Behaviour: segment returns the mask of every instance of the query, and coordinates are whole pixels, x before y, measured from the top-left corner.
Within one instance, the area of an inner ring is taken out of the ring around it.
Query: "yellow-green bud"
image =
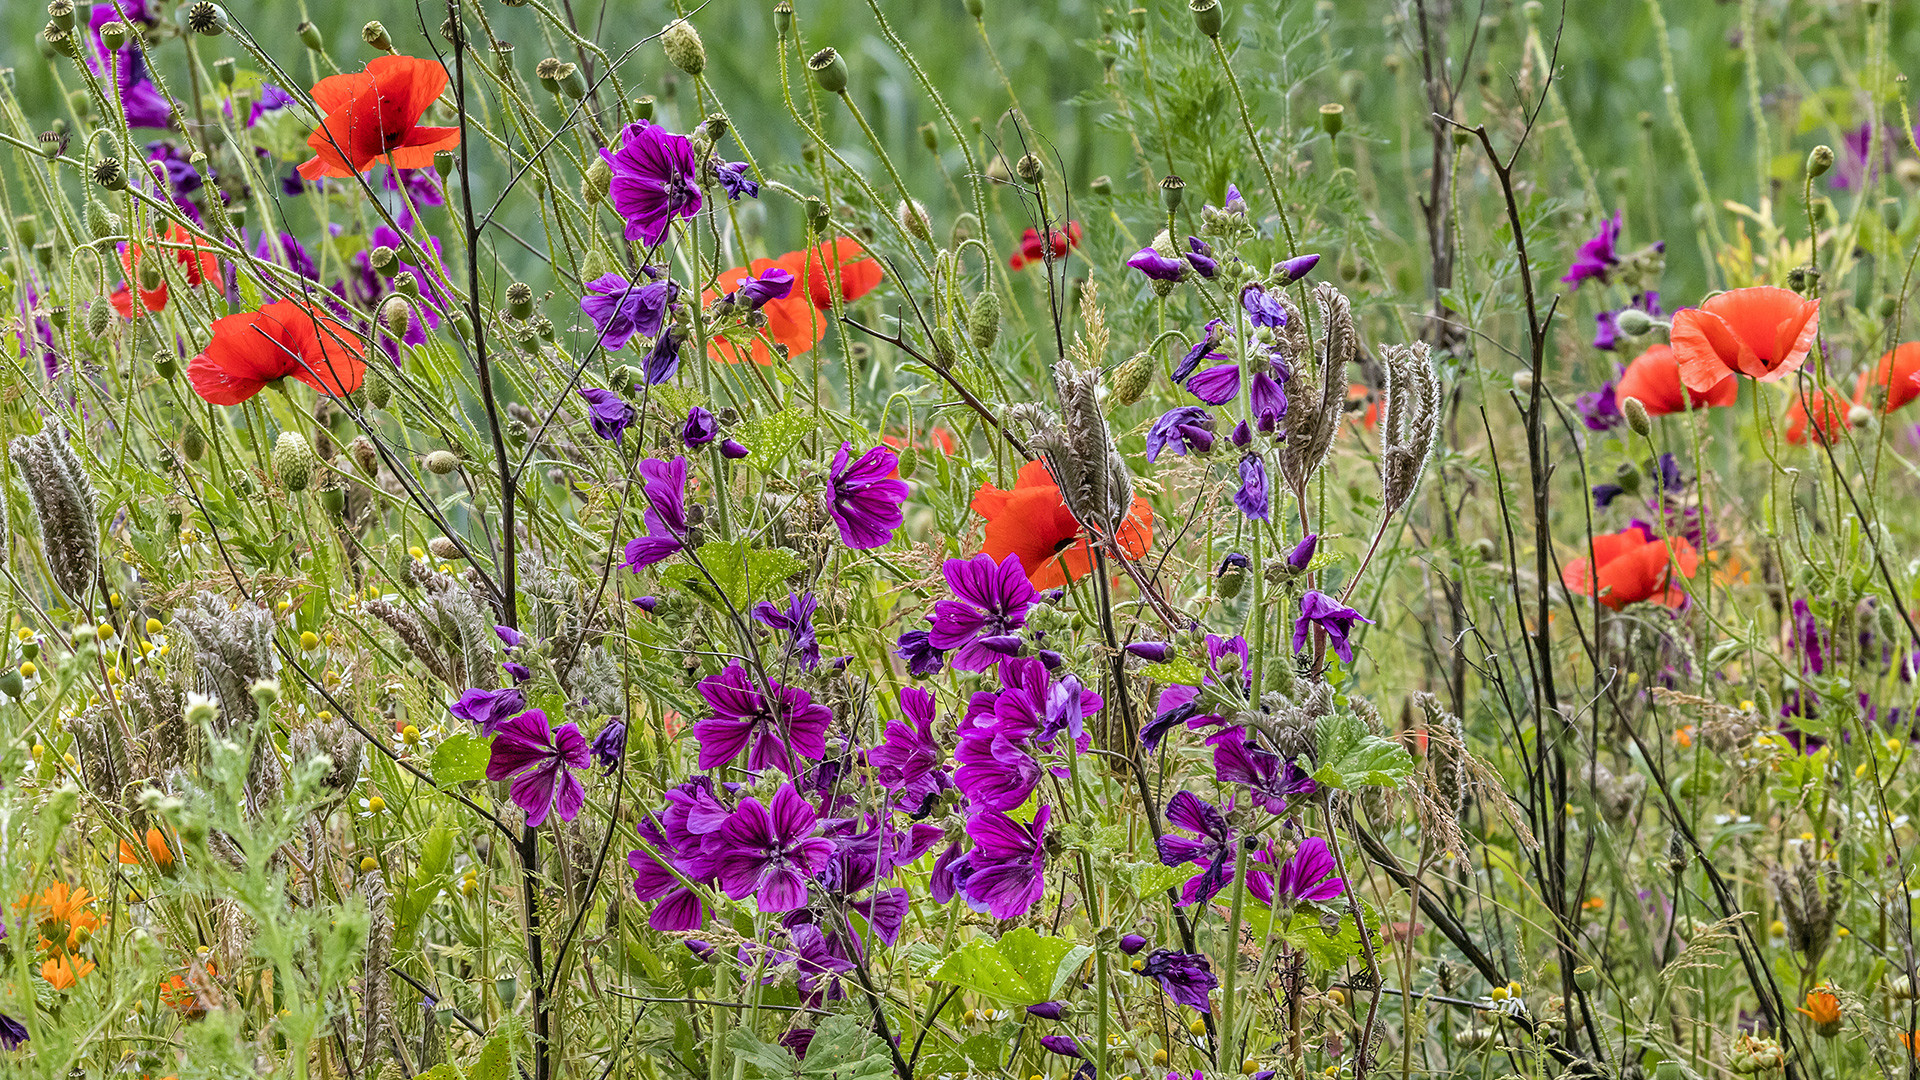
[[[86,218],[90,234],[96,239],[103,239],[120,233],[122,225],[121,219],[115,214],[98,198],[93,198],[88,201]]]
[[[1652,429],[1651,418],[1644,404],[1637,397],[1627,396],[1620,403],[1621,411],[1629,427],[1634,433],[1643,437],[1650,436]]]
[[[392,42],[383,24],[376,20],[371,20],[364,25],[362,31],[363,40],[368,46],[387,53],[392,51]]]
[[[602,202],[609,196],[612,177],[611,168],[603,158],[595,154],[583,174],[581,185],[582,200],[590,207]]]
[[[1121,365],[1115,372],[1112,384],[1112,400],[1119,406],[1129,406],[1138,402],[1152,382],[1153,364],[1151,356],[1144,352],[1136,355]]]
[[[706,61],[706,54],[701,37],[692,24],[683,18],[668,24],[662,31],[660,38],[663,51],[670,62],[685,73],[697,76],[703,72]]]
[[[317,456],[306,437],[297,431],[282,431],[277,438],[272,452],[271,461],[276,480],[288,492],[305,491],[311,484],[314,471],[319,464]]]
[[[89,304],[87,309],[86,328],[90,337],[97,340],[105,336],[111,327],[115,312],[110,303],[104,300],[97,300]]]
[[[990,290],[981,294],[969,315],[968,330],[974,346],[983,353],[989,351],[997,339],[1001,321],[1001,306],[998,294]]]
[[[458,468],[459,462],[457,455],[447,450],[436,450],[423,457],[422,464],[426,471],[434,475],[442,476],[450,474]]]
[[[1810,153],[1807,160],[1806,169],[1810,178],[1816,178],[1826,173],[1835,164],[1835,153],[1830,146],[1822,144],[1815,147]]]

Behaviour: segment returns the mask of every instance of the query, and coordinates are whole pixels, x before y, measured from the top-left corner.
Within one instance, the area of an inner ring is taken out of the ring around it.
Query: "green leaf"
[[[507,1034],[503,1033],[492,1038],[484,1046],[478,1060],[468,1074],[468,1080],[512,1080],[512,1055]]]
[[[932,974],[933,978],[999,1001],[1024,1006],[1050,1001],[1092,953],[1092,948],[1058,937],[1044,936],[1029,928],[1019,928],[994,941],[975,939],[946,957]]]
[[[883,1041],[871,1031],[858,1016],[842,1013],[829,1018],[820,1025],[808,1047],[807,1057],[800,1071],[800,1076],[824,1080],[881,1080],[894,1074],[891,1055]]]
[[[1148,678],[1159,683],[1199,686],[1205,674],[1194,662],[1184,657],[1176,657],[1165,662],[1144,665],[1140,671]]]
[[[712,587],[716,583],[735,608],[744,609],[757,600],[768,599],[785,588],[786,579],[804,570],[804,564],[788,550],[777,548],[752,548],[745,539],[735,542],[710,541],[699,548],[696,555],[706,572],[683,562],[663,570],[662,578],[683,588],[711,604],[720,605],[721,598]]]
[[[1341,967],[1364,951],[1358,929],[1350,915],[1342,915],[1337,932],[1331,936],[1323,929],[1319,916],[1309,911],[1302,911],[1295,914],[1283,936],[1289,945],[1306,956],[1313,971],[1323,972]]]
[[[452,1064],[442,1063],[422,1072],[415,1074],[412,1080],[462,1080],[461,1075]]]
[[[1345,790],[1352,790],[1366,785],[1396,787],[1412,774],[1413,762],[1410,754],[1401,746],[1372,733],[1363,720],[1349,713],[1335,713],[1320,720],[1314,729],[1319,748],[1320,767],[1312,776],[1317,783]]]
[[[812,418],[800,410],[790,408],[774,413],[758,417],[740,426],[736,438],[751,451],[755,462],[762,468],[769,467],[789,452],[815,426]]]
[[[1170,888],[1179,888],[1201,871],[1190,865],[1171,867],[1155,862],[1127,862],[1115,864],[1116,879],[1136,897],[1147,899],[1158,895]]]
[[[491,750],[489,742],[467,733],[459,733],[445,740],[435,749],[430,765],[430,770],[436,784],[448,784],[484,780]]]

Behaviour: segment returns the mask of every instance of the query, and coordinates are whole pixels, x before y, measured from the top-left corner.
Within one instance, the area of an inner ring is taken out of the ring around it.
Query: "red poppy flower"
[[[773,352],[765,339],[770,338],[787,347],[789,357],[800,356],[810,351],[825,333],[827,320],[821,317],[797,283],[786,296],[768,301],[760,309],[767,319],[767,325],[753,337],[745,351],[731,341],[716,336],[709,344],[709,357],[724,363],[738,363],[749,360],[764,367],[773,363]],[[733,290],[742,277],[759,277],[772,268],[784,269],[798,279],[805,265],[806,252],[789,252],[776,259],[755,259],[748,268],[729,268],[717,276],[716,288],[702,291],[702,304],[707,304]]]
[[[169,288],[164,278],[156,289],[139,287],[141,266],[149,245],[136,242],[120,246],[120,259],[127,284],[115,290],[108,299],[123,318],[135,319],[143,312],[133,303],[133,290],[137,290],[144,310],[156,312],[164,308],[169,298]],[[193,287],[221,279],[219,261],[207,246],[180,224],[169,226],[157,256],[163,258],[170,254],[183,265],[186,282]]]
[[[418,127],[419,120],[449,82],[445,69],[438,62],[405,56],[382,56],[370,61],[363,72],[335,75],[322,80],[312,88],[313,103],[325,114],[321,125],[306,140],[318,155],[297,167],[300,175],[309,181],[323,177],[349,178],[382,162],[396,169],[431,167],[435,152],[459,145],[459,130],[454,127]]]
[[[281,300],[252,311],[223,317],[214,322],[212,342],[190,362],[188,377],[198,395],[215,405],[234,405],[248,400],[271,382],[291,376],[328,395],[343,396],[361,387],[365,371],[363,340],[333,318],[320,315],[316,309],[299,301]]]
[[[1359,421],[1366,431],[1375,430],[1378,421],[1380,404],[1378,396],[1366,385],[1358,383],[1351,383],[1348,388],[1346,413],[1351,414],[1360,413]]]
[[[828,310],[832,307],[831,284],[838,280],[840,298],[843,303],[855,300],[869,292],[883,280],[884,274],[881,265],[869,256],[858,242],[848,237],[840,237],[830,242],[823,242],[808,251],[803,271],[795,269],[796,277],[801,277],[813,305],[820,310]]]
[[[1808,429],[1811,423],[1815,437],[1822,446],[1838,441],[1840,431],[1848,424],[1848,415],[1854,404],[1834,389],[1828,388],[1818,395],[1809,389],[1796,391],[1786,417],[1786,440],[1793,445],[1805,445],[1808,440]]]
[[[1030,461],[1018,471],[1015,487],[1008,492],[983,483],[969,506],[987,520],[983,550],[998,562],[1015,553],[1035,589],[1057,588],[1088,573],[1093,563],[1090,547],[1043,461]],[[1152,540],[1152,510],[1146,498],[1136,495],[1128,517],[1119,530],[1118,545],[1128,559],[1139,559],[1149,550]]]
[[[1760,381],[1776,381],[1794,373],[1804,362],[1817,335],[1819,301],[1805,299],[1791,290],[1775,287],[1751,287],[1724,292],[1704,302],[1700,307],[1677,311],[1672,321],[1671,340],[1683,383],[1695,391],[1711,391],[1729,374],[1742,374]]]
[[[1043,263],[1048,256],[1037,228],[1028,228],[1022,235],[1020,242],[1020,251],[1009,258],[1009,264],[1015,271],[1031,264]],[[1069,250],[1078,246],[1083,233],[1077,221],[1068,221],[1064,230],[1052,230],[1050,235],[1052,259],[1064,258]]]
[[[1628,397],[1638,398],[1651,417],[1686,411],[1689,406],[1696,408],[1730,406],[1738,399],[1738,382],[1732,375],[1723,376],[1720,381],[1704,392],[1683,387],[1681,370],[1674,349],[1667,345],[1653,345],[1633,360],[1615,385],[1616,400],[1623,401]]]
[[[1884,403],[1878,406],[1882,412],[1889,413],[1901,408],[1920,396],[1920,342],[1908,342],[1900,345],[1881,357],[1873,371],[1862,375],[1857,385],[1854,399],[1857,403],[1873,405],[1877,399],[1874,395],[1884,393]]]
[[[1617,533],[1592,537],[1593,565],[1597,565],[1598,600],[1615,611],[1629,604],[1652,600],[1672,607],[1683,603],[1686,595],[1669,581],[1673,564],[1677,564],[1685,578],[1692,578],[1698,565],[1698,553],[1685,537],[1673,537],[1657,542],[1643,526],[1635,525]],[[1563,566],[1563,582],[1568,589],[1580,595],[1594,595],[1595,577],[1586,558],[1577,558]]]

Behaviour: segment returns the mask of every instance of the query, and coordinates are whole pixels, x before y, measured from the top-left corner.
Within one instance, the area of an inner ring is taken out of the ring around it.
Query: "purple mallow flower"
[[[1314,836],[1302,842],[1295,854],[1274,872],[1274,903],[1326,902],[1338,897],[1345,891],[1345,880],[1333,876],[1336,872],[1336,863],[1325,840]]]
[[[1225,729],[1207,740],[1214,749],[1214,766],[1219,781],[1245,785],[1253,802],[1272,814],[1283,814],[1294,797],[1313,794],[1318,785],[1293,763],[1282,761],[1277,754],[1248,743],[1245,729],[1236,725]]]
[[[1620,261],[1616,249],[1623,221],[1621,212],[1617,212],[1610,218],[1602,220],[1598,233],[1581,246],[1567,273],[1559,280],[1577,287],[1587,279],[1597,279],[1604,284],[1608,281],[1610,272]]]
[[[896,795],[895,806],[915,817],[925,817],[941,794],[954,786],[947,764],[947,753],[932,733],[932,725],[935,715],[935,700],[932,694],[914,687],[903,687],[897,698],[906,718],[890,720],[882,743],[868,752],[868,760],[875,770],[875,779]]]
[[[967,831],[976,846],[948,863],[955,890],[970,907],[1002,920],[1023,916],[1044,894],[1044,834],[1051,807],[1041,804],[1030,825],[1024,825],[997,811],[985,811],[968,820]]]
[[[1150,954],[1138,970],[1141,976],[1155,979],[1172,1000],[1205,1013],[1210,1013],[1209,994],[1218,984],[1205,955],[1180,953],[1161,948]]]
[[[624,238],[654,246],[664,236],[673,217],[692,218],[702,206],[691,143],[686,137],[669,133],[657,125],[641,122],[627,125],[622,133],[620,149],[610,152],[602,148],[599,153],[613,171],[608,193],[615,210],[626,222]]]
[[[600,729],[589,746],[589,752],[602,768],[604,773],[611,774],[618,766],[624,755],[628,730],[626,725],[617,719],[612,719]]]
[[[752,771],[775,767],[791,776],[798,771],[792,755],[818,760],[826,756],[825,732],[833,717],[830,708],[814,702],[806,691],[767,680],[767,690],[775,698],[772,703],[738,662],[701,681],[696,688],[714,713],[710,718],[697,722],[693,730],[699,747],[697,766],[704,770],[726,765],[746,749],[746,767]]]
[[[653,338],[661,335],[668,307],[677,295],[679,285],[670,279],[636,283],[615,272],[609,272],[587,283],[588,294],[580,300],[580,309],[592,320],[602,347],[609,351],[619,351],[634,335]]]
[[[500,724],[525,710],[526,702],[523,693],[516,687],[500,690],[469,689],[465,691],[457,701],[448,707],[451,714],[457,718],[478,725],[480,735],[492,735]]]
[[[581,388],[577,392],[589,405],[588,423],[596,435],[606,441],[622,442],[625,430],[636,420],[637,415],[634,407],[610,390],[593,388]]]
[[[1295,622],[1292,647],[1296,656],[1305,648],[1310,628],[1316,628],[1325,632],[1342,662],[1352,664],[1353,656],[1349,637],[1356,623],[1373,623],[1351,607],[1347,607],[1318,590],[1310,590],[1302,597],[1300,614]]]
[[[904,521],[901,505],[909,494],[908,484],[897,477],[898,457],[893,449],[884,445],[877,446],[852,460],[851,443],[843,443],[832,464],[829,483],[828,510],[839,529],[843,542],[855,550],[868,550],[886,545]]]
[[[1027,611],[1037,597],[1016,553],[996,565],[991,556],[983,553],[966,560],[948,559],[942,571],[956,599],[937,601],[928,620],[931,625],[927,645],[941,651],[956,651],[951,663],[959,671],[984,671],[996,666],[1007,654],[986,642],[1000,643],[1011,636],[1017,644],[1017,631],[1025,625]]]
[[[1174,866],[1191,863],[1201,866],[1203,871],[1187,881],[1182,896],[1182,904],[1208,903],[1226,887],[1233,865],[1234,834],[1223,816],[1215,807],[1185,790],[1175,794],[1166,807],[1166,821],[1176,829],[1195,834],[1194,839],[1171,832],[1162,835],[1157,842],[1159,856],[1163,865]]]
[[[752,797],[746,797],[717,833],[714,864],[720,887],[731,899],[740,900],[752,895],[760,912],[775,913],[798,910],[807,904],[807,882],[825,868],[834,846],[831,840],[814,836],[818,821],[814,808],[789,783],[781,786],[767,807]]]
[[[572,822],[584,805],[585,788],[573,771],[587,768],[591,762],[587,742],[575,724],[570,722],[552,730],[543,710],[533,709],[501,722],[495,727],[486,776],[491,781],[511,781],[509,796],[525,813],[527,827],[538,827],[555,811],[563,822]]]
[[[755,604],[751,613],[755,620],[773,629],[787,631],[785,655],[794,659],[803,671],[811,671],[820,664],[820,651],[813,621],[818,602],[811,592],[796,594],[790,593],[784,609],[766,601]]]
[[[1614,380],[1610,380],[1601,386],[1599,390],[1581,394],[1576,398],[1575,409],[1587,429],[1598,432],[1605,432],[1624,423],[1624,417],[1618,405]]]
[[[1266,471],[1261,457],[1253,452],[1242,456],[1239,466],[1240,486],[1233,497],[1236,507],[1249,518],[1262,521],[1270,520],[1271,504]]]
[[[623,564],[634,572],[663,560],[682,550],[687,529],[685,510],[686,458],[677,456],[670,461],[648,459],[641,462],[640,471],[643,478],[643,494],[647,501],[644,517],[648,534],[630,541],[625,547]]]
[[[1212,448],[1214,419],[1211,413],[1201,407],[1188,405],[1177,407],[1165,413],[1152,424],[1146,436],[1146,460],[1152,464],[1164,450],[1183,456],[1190,453],[1206,453]]]

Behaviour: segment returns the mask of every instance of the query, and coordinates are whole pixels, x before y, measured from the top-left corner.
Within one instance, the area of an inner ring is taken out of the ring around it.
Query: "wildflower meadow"
[[[55,1080],[1204,1080],[1920,1077],[1920,409],[1920,117],[1920,5],[1907,0],[633,0],[7,0],[0,8],[0,1076]]]

